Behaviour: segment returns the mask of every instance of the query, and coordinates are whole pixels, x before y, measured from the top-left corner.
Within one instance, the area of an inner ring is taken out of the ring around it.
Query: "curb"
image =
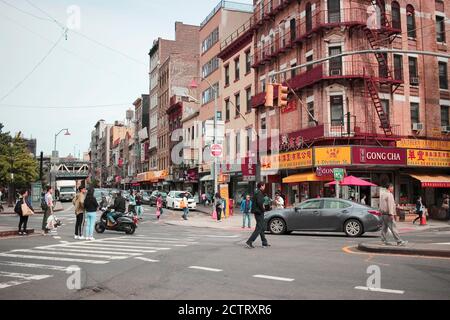
[[[4,212],[0,212],[0,216],[5,215],[5,216],[8,215],[12,215],[17,216],[17,213],[13,212],[14,211],[10,212],[6,212],[2,211]],[[44,214],[44,211],[40,211],[42,210],[38,211],[35,211],[36,216],[37,215]],[[55,209],[54,212],[59,212],[64,211],[64,208],[60,209]]]
[[[409,255],[420,256],[439,257],[450,258],[450,250],[440,249],[415,248],[411,248],[394,246],[383,246],[383,247],[376,245],[362,243],[358,245],[358,250],[373,253],[383,253],[392,254]]]
[[[16,230],[9,230],[7,231],[0,231],[0,238],[14,236],[18,236],[18,231]],[[31,235],[35,233],[35,230],[33,229],[28,229],[27,231],[29,235]]]

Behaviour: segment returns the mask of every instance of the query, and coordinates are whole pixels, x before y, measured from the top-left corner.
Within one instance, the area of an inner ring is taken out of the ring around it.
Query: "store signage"
[[[322,178],[327,178],[334,179],[334,169],[336,168],[330,167],[318,167],[316,170],[316,176]]]
[[[272,155],[266,156],[261,157],[261,167],[263,171],[268,171],[284,169],[292,169],[308,167],[312,167],[312,149],[305,149],[302,150],[286,153]]]
[[[243,176],[243,180],[246,181],[253,181],[255,180],[256,170],[256,165],[251,157],[245,157],[241,165],[241,171]]]
[[[335,168],[337,169],[333,169],[334,177],[334,178],[336,181],[340,181],[344,180],[345,174],[345,170],[341,168]]]
[[[413,150],[414,149],[408,149],[407,154],[407,165],[410,166],[435,167],[443,167],[447,168],[450,167],[450,151],[428,150],[417,149]]]
[[[292,112],[296,110],[297,110],[297,99],[293,99],[289,101],[288,102],[287,106],[283,107],[282,106],[281,112],[283,113],[287,113]]]
[[[314,149],[315,159],[315,166],[332,166],[336,165],[340,166],[345,165],[351,165],[351,147],[318,147]]]
[[[403,139],[397,142],[397,147],[401,148],[412,149],[422,149],[435,150],[450,151],[450,141],[434,140],[429,140],[409,139]]]
[[[353,159],[353,164],[381,165],[406,165],[406,149],[390,148],[364,147],[353,147],[352,151]]]

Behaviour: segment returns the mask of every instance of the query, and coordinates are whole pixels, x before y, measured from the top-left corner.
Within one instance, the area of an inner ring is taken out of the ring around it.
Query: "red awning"
[[[423,188],[450,188],[450,176],[442,175],[429,175],[413,174],[415,175],[410,174],[410,176],[417,180],[421,182]]]

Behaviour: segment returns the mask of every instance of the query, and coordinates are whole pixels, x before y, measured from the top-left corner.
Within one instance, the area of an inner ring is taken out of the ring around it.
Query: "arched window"
[[[413,6],[412,5],[408,5],[406,8],[407,20],[407,29],[408,37],[412,38],[416,38],[416,29],[415,14],[415,10]]]
[[[312,30],[312,6],[310,2],[309,1],[306,5],[305,13],[306,25],[306,31],[308,32]]]
[[[397,1],[393,1],[395,2],[392,2],[392,24],[393,28],[400,30],[401,30],[401,19],[400,6],[398,2]]]

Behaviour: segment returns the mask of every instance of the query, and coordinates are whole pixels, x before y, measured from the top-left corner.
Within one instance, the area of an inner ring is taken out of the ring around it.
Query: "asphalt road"
[[[96,234],[96,241],[88,242],[73,240],[74,217],[70,205],[65,204],[66,211],[59,214],[64,223],[57,236],[31,236],[24,238],[0,239],[0,299],[126,299],[211,300],[343,299],[363,300],[368,299],[450,299],[450,259],[379,255],[355,252],[353,248],[360,242],[379,236],[371,233],[362,239],[351,239],[335,234],[295,233],[287,236],[268,236],[271,248],[263,249],[258,242],[255,250],[244,249],[244,244],[249,235],[249,231],[231,231],[209,228],[198,228],[168,225],[163,222],[156,222],[153,209],[148,209],[145,219],[133,236],[117,233]],[[418,242],[450,242],[450,231],[430,232],[404,234],[406,240]],[[367,269],[380,273],[380,290],[369,291],[365,288],[374,281]],[[14,224],[18,217],[0,217],[0,224]],[[39,229],[40,220],[40,216],[31,218],[30,226]],[[179,218],[179,213],[166,212],[169,218]]]

